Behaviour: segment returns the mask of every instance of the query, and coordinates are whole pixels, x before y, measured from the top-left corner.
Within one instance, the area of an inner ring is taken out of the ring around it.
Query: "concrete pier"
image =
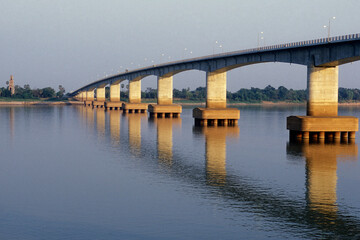
[[[108,101],[106,102],[105,103],[105,108],[108,110],[120,110],[124,109],[122,107],[125,102],[121,101],[115,102],[110,101],[110,102]]]
[[[307,81],[307,90],[308,94],[307,111],[307,116],[291,116],[287,118],[287,129],[290,130],[290,139],[304,139],[321,140],[326,139],[329,141],[340,139],[345,142],[355,138],[355,132],[358,131],[358,118],[354,117],[338,116],[338,67],[317,67],[310,65],[308,66]]]
[[[87,107],[93,107],[94,96],[94,92],[92,88],[91,90],[87,90],[85,94],[86,98],[84,102],[84,105]]]
[[[96,101],[103,102],[105,102],[105,87],[98,87],[96,90]]]
[[[195,108],[193,111],[193,117],[195,120],[195,126],[236,126],[240,117],[240,111],[235,108],[226,108],[226,71],[224,72],[207,72],[206,80],[207,92],[206,108]]]
[[[148,109],[151,118],[156,118],[160,117],[165,118],[171,118],[175,117],[175,118],[179,117],[182,111],[182,106],[173,104],[173,76],[171,75],[169,76],[164,76],[158,77],[157,86],[158,84],[158,89],[157,104],[150,104]]]
[[[114,83],[116,84],[110,84],[110,102],[120,102],[120,84],[118,83]]]
[[[110,101],[106,101],[105,104],[105,108],[108,110],[121,110],[123,109],[122,106],[124,102],[122,101],[120,101],[120,81],[116,81],[118,82],[111,83],[110,86]]]
[[[355,117],[345,116],[328,117],[320,116],[322,117],[306,116],[291,116],[287,118],[287,129],[290,130],[290,140],[301,139],[311,139],[317,141],[322,141],[325,139],[329,141],[333,141],[335,139],[340,139],[344,142],[348,142],[355,138],[355,132],[358,131],[358,118]]]
[[[148,104],[144,103],[122,103],[122,109],[124,113],[146,113],[146,112],[148,108]]]
[[[180,117],[180,113],[182,112],[182,107],[179,105],[174,105],[176,104],[170,105],[162,105],[150,104],[148,108],[149,113],[151,118],[176,118]]]
[[[238,120],[240,117],[240,112],[238,109],[232,108],[195,108],[193,111],[193,118],[195,118],[195,125],[198,126],[237,126],[238,124]]]
[[[124,113],[144,113],[146,112],[148,108],[148,104],[146,103],[141,103],[141,81],[142,77],[139,77],[129,81],[129,102],[127,103],[123,103],[122,105],[122,109]]]
[[[101,101],[95,100],[97,101],[93,101],[92,104],[94,108],[105,108],[105,101]]]

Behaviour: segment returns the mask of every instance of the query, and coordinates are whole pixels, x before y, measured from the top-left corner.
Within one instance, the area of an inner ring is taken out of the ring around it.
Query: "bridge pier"
[[[197,108],[193,109],[193,117],[195,120],[195,125],[198,126],[210,126],[208,125],[217,126],[232,126],[237,125],[238,120],[240,117],[240,110],[233,108],[226,108],[226,71],[219,72],[215,71],[216,72],[207,72],[206,78],[207,96],[206,104],[206,108]]]
[[[94,95],[94,91],[93,89],[91,90],[87,90],[86,93],[86,98],[85,103],[84,101],[85,106],[89,107],[93,107]]]
[[[96,101],[93,101],[93,107],[96,108],[105,108],[105,87],[100,87],[96,88]]]
[[[167,118],[179,117],[181,112],[182,112],[182,106],[173,104],[173,75],[169,75],[171,76],[158,76],[157,85],[157,104],[150,104],[148,109],[151,118],[155,118],[160,117],[164,118],[169,117]]]
[[[309,139],[311,135],[318,140],[327,139],[329,142],[340,138],[344,141],[350,141],[355,138],[355,132],[358,131],[358,118],[347,116],[338,116],[338,67],[316,67],[311,65],[308,66],[307,81],[307,90],[308,94],[307,109],[307,116],[291,116],[287,118],[287,129],[290,130],[290,140],[299,139]]]
[[[148,108],[148,104],[144,103],[141,103],[141,81],[142,77],[137,77],[137,78],[130,80],[129,81],[129,102],[127,103],[122,103],[122,108],[124,113],[144,113],[146,112]]]
[[[110,101],[105,102],[105,105],[106,109],[113,110],[122,110],[122,104],[125,102],[120,101],[120,84],[119,82],[115,82],[117,83],[110,84]]]
[[[86,91],[85,93],[84,91],[80,93],[80,99],[81,101],[85,101],[86,99]]]

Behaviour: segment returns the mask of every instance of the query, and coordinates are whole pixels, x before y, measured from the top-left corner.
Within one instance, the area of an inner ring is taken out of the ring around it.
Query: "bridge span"
[[[151,117],[178,117],[181,112],[181,106],[173,104],[173,76],[181,72],[191,70],[197,70],[206,72],[206,86],[207,92],[205,108],[194,108],[193,113],[195,124],[204,126],[211,125],[219,126],[236,125],[240,115],[239,109],[226,107],[226,93],[227,71],[247,65],[271,62],[293,63],[307,66],[307,116],[292,116],[287,118],[287,127],[290,131],[290,138],[315,139],[333,138],[345,140],[355,138],[355,133],[358,129],[358,119],[354,117],[338,117],[338,66],[355,61],[360,60],[360,34],[347,35],[267,46],[256,48],[211,55],[159,64],[124,72],[104,78],[86,85],[71,93],[77,100],[85,101],[85,105],[115,109],[121,109],[125,112],[142,112],[149,111]],[[157,104],[148,105],[141,102],[141,80],[148,76],[157,76]],[[129,100],[126,104],[120,101],[120,83],[129,79]],[[110,101],[105,100],[105,89],[106,85],[110,85]],[[94,90],[96,94],[96,101],[94,101]]]

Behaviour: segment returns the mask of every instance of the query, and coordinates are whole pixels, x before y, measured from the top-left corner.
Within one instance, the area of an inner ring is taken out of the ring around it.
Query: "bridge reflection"
[[[349,214],[344,214],[337,204],[337,165],[339,161],[358,160],[358,145],[354,143],[343,144],[337,143],[333,144],[317,143],[287,143],[286,153],[290,156],[297,156],[302,162],[305,158],[306,163],[305,167],[306,175],[304,181],[306,186],[305,197],[301,199],[281,193],[276,189],[270,189],[259,182],[238,174],[229,173],[226,168],[226,145],[229,138],[239,138],[239,127],[229,127],[225,130],[211,127],[205,128],[193,127],[193,135],[204,136],[205,154],[205,163],[202,167],[185,160],[191,157],[187,151],[173,151],[176,144],[174,140],[173,129],[180,126],[182,120],[176,119],[158,119],[148,126],[157,131],[157,141],[154,149],[153,139],[141,138],[141,122],[142,118],[146,119],[146,115],[130,114],[123,117],[128,119],[128,138],[119,135],[120,121],[116,120],[108,126],[116,132],[108,137],[112,140],[114,135],[120,138],[121,143],[112,146],[120,153],[128,150],[148,167],[168,166],[167,176],[208,191],[209,198],[213,198],[213,195],[224,200],[222,204],[237,211],[255,213],[260,214],[265,220],[272,221],[276,220],[279,224],[291,224],[299,227],[294,227],[295,235],[300,233],[311,238],[315,236],[311,231],[320,231],[330,238],[346,238],[360,234],[360,219]],[[92,129],[97,132],[98,127]],[[303,228],[310,231],[303,232]],[[142,153],[146,153],[146,158]]]

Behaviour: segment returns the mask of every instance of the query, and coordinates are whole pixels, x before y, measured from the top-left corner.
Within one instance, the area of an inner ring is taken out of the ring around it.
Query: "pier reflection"
[[[148,117],[144,114],[126,114],[128,121],[128,134],[130,150],[132,154],[136,155],[140,155],[141,147],[141,119]]]
[[[157,128],[157,154],[159,162],[160,163],[165,166],[169,166],[169,168],[172,164],[173,156],[173,129],[176,128],[180,128],[181,126],[181,118],[155,118],[150,120],[149,120],[156,124]]]
[[[87,122],[86,126],[90,129],[92,129],[94,126],[94,110],[91,108],[82,108],[85,110],[85,114],[86,124]]]
[[[119,111],[108,111],[109,117],[109,122],[110,134],[113,147],[114,146],[116,146],[120,144],[120,119],[121,119]]]
[[[332,224],[337,217],[338,208],[337,205],[337,165],[338,161],[356,161],[358,156],[358,146],[354,143],[343,144],[337,143],[333,144],[317,143],[290,143],[287,147],[288,154],[295,155],[300,155],[306,157],[306,196],[307,206],[309,213],[314,220],[324,223]]]
[[[228,137],[235,138],[239,138],[239,129],[238,125],[233,127],[228,127],[224,128],[220,127],[204,127],[206,128],[198,127],[194,127],[194,132],[200,133],[205,136],[205,146],[206,168],[206,180],[208,185],[222,186],[226,184],[226,140]]]
[[[96,109],[95,111],[94,109],[96,116],[96,125],[98,136],[99,137],[103,139],[105,136],[105,122],[106,124],[105,117],[106,113],[105,112],[103,109]]]

